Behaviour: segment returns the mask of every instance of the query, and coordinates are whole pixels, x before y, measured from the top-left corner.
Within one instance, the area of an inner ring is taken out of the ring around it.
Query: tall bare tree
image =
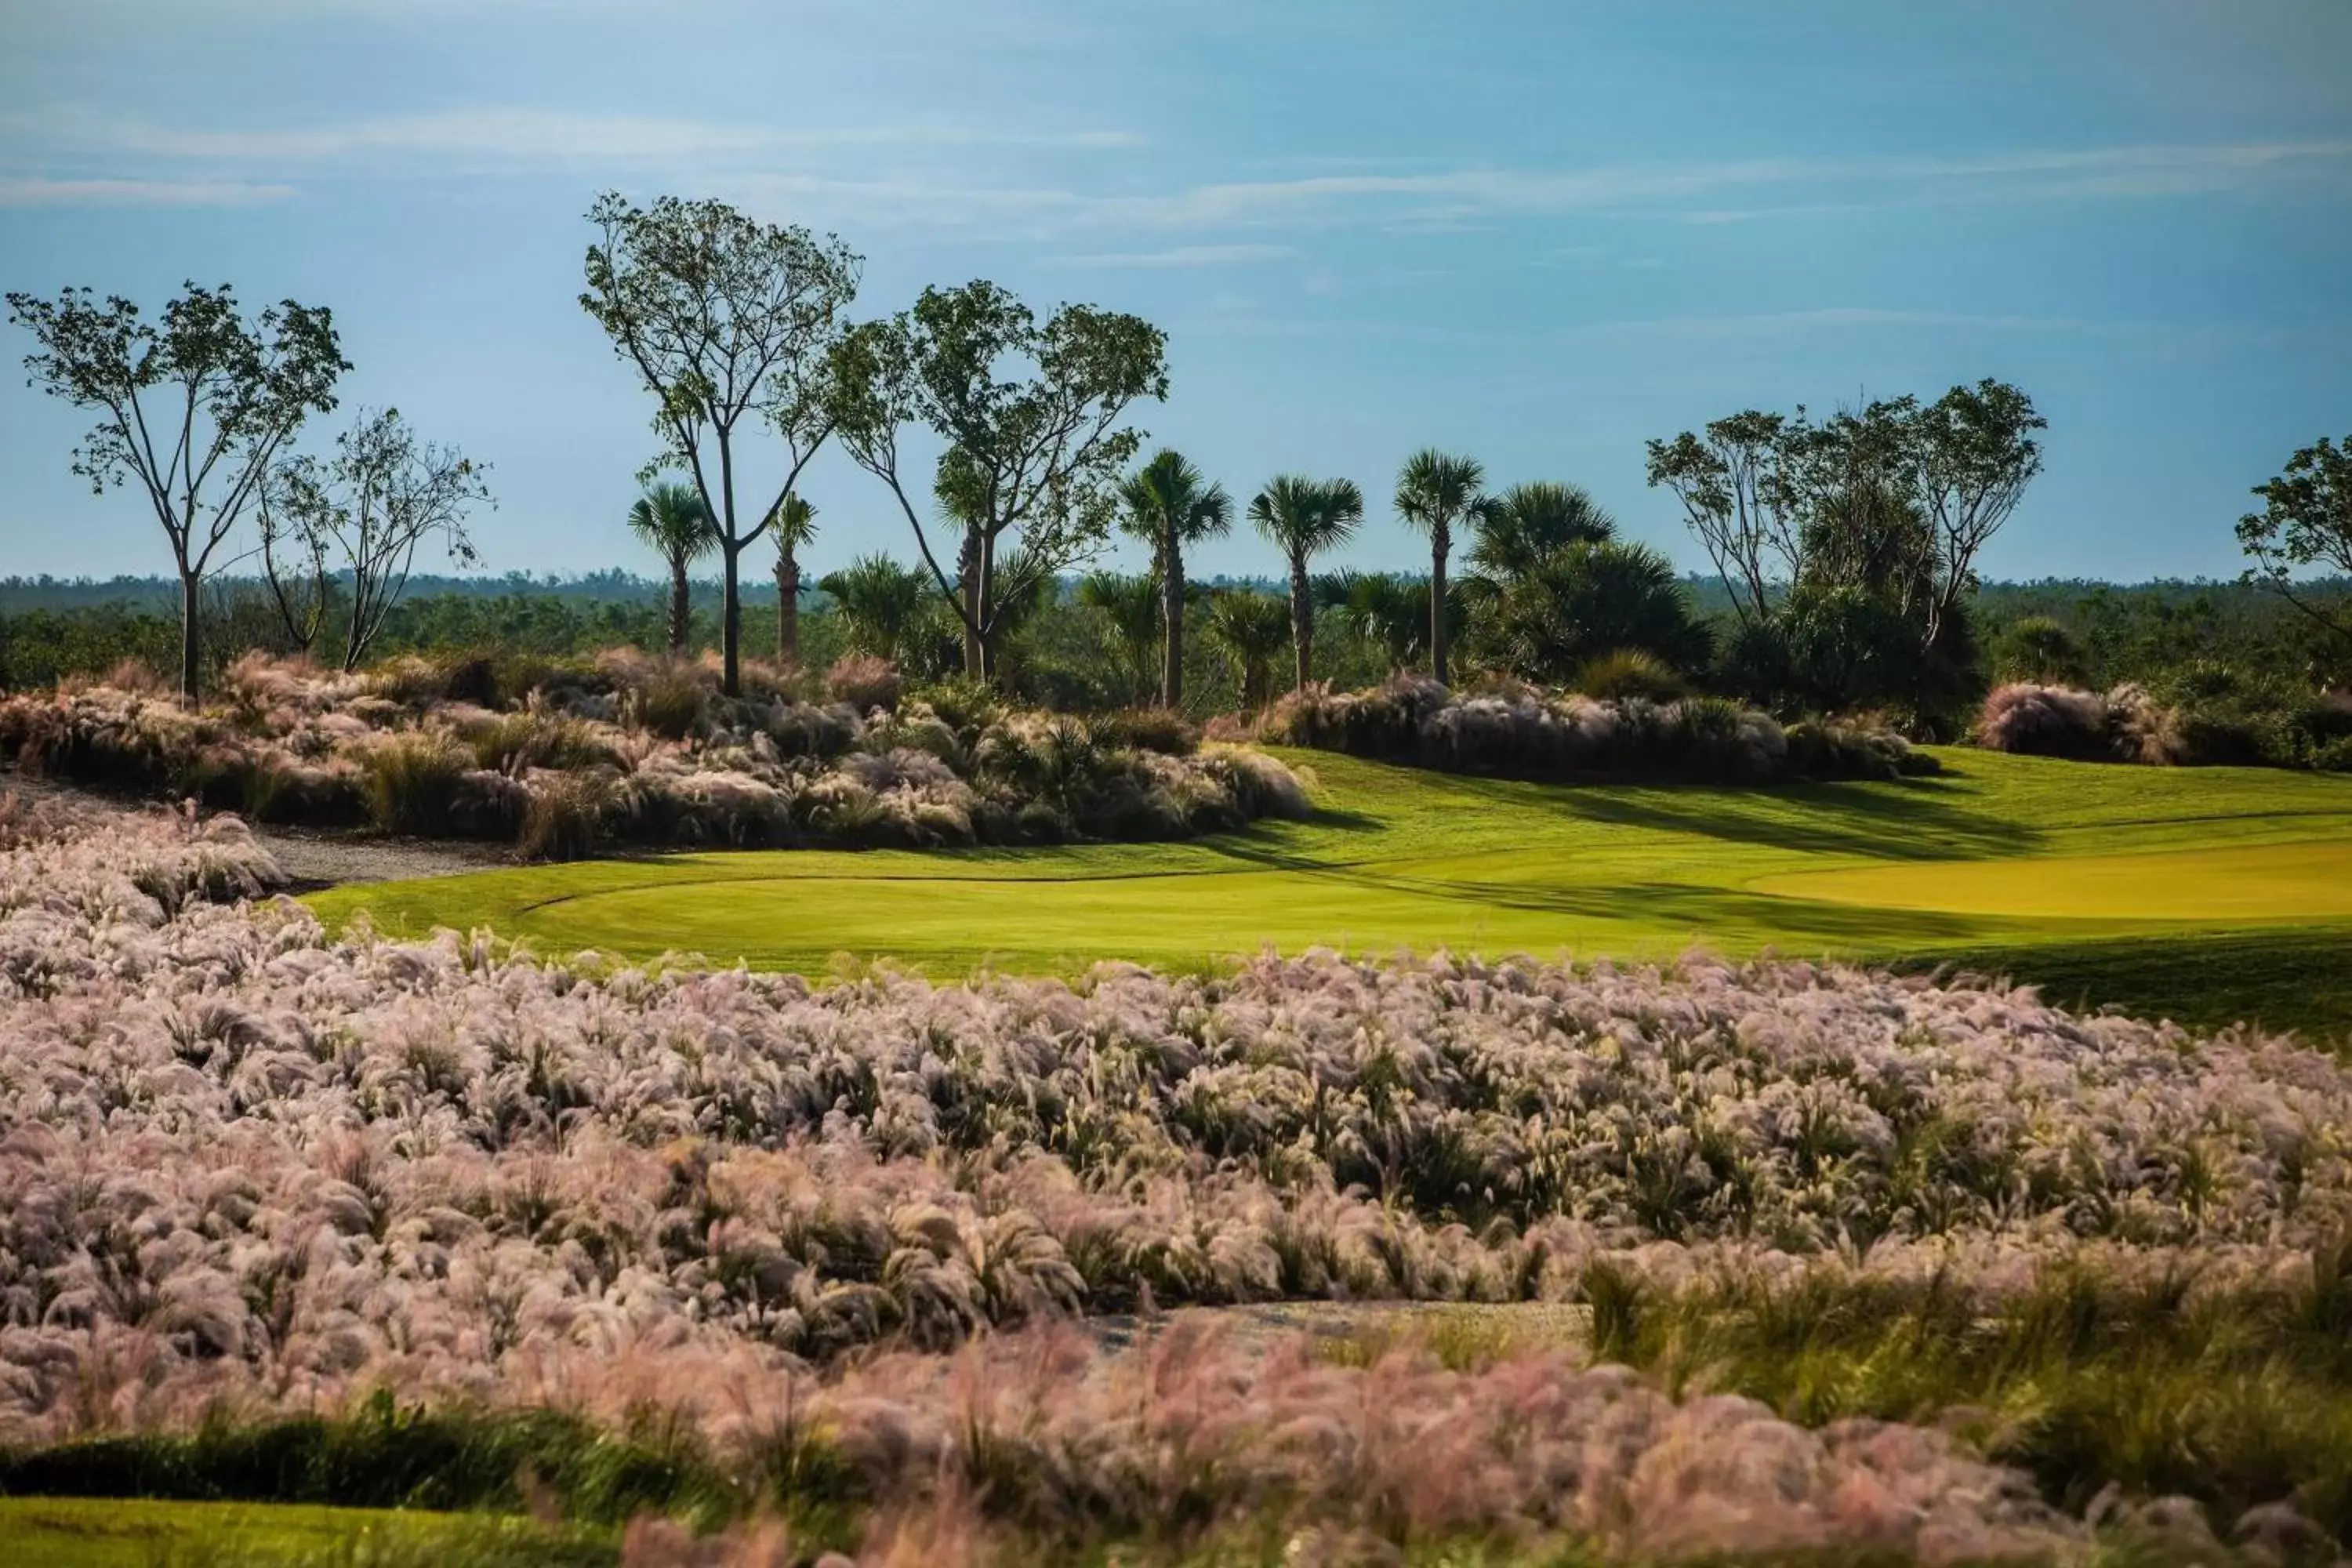
[[[1793,490],[1783,469],[1789,421],[1782,416],[1749,410],[1708,424],[1703,437],[1685,430],[1670,441],[1648,441],[1648,483],[1671,489],[1684,506],[1689,524],[1732,595],[1733,606],[1743,625],[1759,625],[1769,619],[1774,589],[1793,581],[1801,560],[1800,524]]]
[[[1119,423],[1134,400],[1166,396],[1165,334],[1138,317],[1066,303],[1041,323],[1023,301],[993,283],[977,280],[954,289],[927,289],[910,310],[887,321],[862,323],[845,332],[834,361],[835,416],[843,447],[859,465],[884,480],[903,511],[935,584],[967,631],[968,674],[992,679],[1008,613],[1063,570],[1096,553],[1108,537],[1117,505],[1117,475],[1140,445],[1141,434]],[[946,448],[934,471],[936,492],[968,542],[969,555],[945,561],[910,490],[918,486],[900,443],[907,428],[925,426]]]
[[[121,295],[99,301],[89,289],[66,289],[53,300],[14,290],[6,295],[12,321],[33,332],[39,348],[25,359],[32,384],[79,408],[96,411],[99,418],[72,455],[72,468],[99,493],[135,479],[169,541],[182,593],[181,692],[191,703],[200,695],[200,589],[284,446],[309,416],[333,408],[335,381],[347,369],[328,309],[285,300],[246,321],[228,285],[209,289],[189,282],[152,323]]]
[[[421,440],[394,408],[362,414],[351,428],[338,436],[331,458],[299,456],[279,462],[264,483],[263,558],[272,594],[297,640],[306,647],[289,607],[313,601],[324,606],[330,574],[340,574],[347,616],[341,668],[357,669],[404,591],[418,548],[437,541],[451,562],[464,567],[479,562],[466,522],[473,507],[488,503],[488,468],[450,447]],[[289,542],[298,565],[281,570],[278,548]],[[299,572],[310,579],[307,588],[291,580]],[[307,622],[315,640],[317,619]]]
[[[664,197],[641,210],[616,193],[606,193],[587,214],[600,236],[587,250],[582,306],[603,328],[656,401],[653,426],[663,449],[650,468],[683,468],[712,520],[722,564],[722,688],[730,696],[740,690],[740,557],[765,531],[834,427],[834,400],[826,394],[825,371],[859,279],[863,260],[834,237],[819,239],[803,227],[761,224],[722,202]],[[782,482],[758,505],[738,507],[744,437],[762,426],[783,443]]]
[[[1932,648],[1957,603],[1976,585],[1975,562],[1982,548],[2011,518],[2042,464],[2038,433],[2048,426],[2028,395],[2013,385],[1988,378],[1972,386],[1956,386],[1916,416],[1920,458],[1917,477],[1919,510],[1936,529],[1932,594],[1927,607],[1926,642]]]
[[[2344,647],[2352,647],[2352,603],[2342,595],[2312,592],[2297,574],[2314,567],[2338,579],[2352,577],[2352,435],[2339,446],[2324,435],[2313,445],[2295,451],[2280,475],[2252,489],[2266,502],[2263,512],[2243,515],[2235,530],[2242,550],[2255,563],[2245,573],[2245,581],[2264,583]]]
[[[1975,563],[1983,548],[2013,514],[2042,463],[2037,433],[2047,427],[2026,393],[1990,378],[1923,405],[1911,396],[1879,401],[1816,424],[1801,405],[1792,417],[1749,410],[1648,445],[1648,482],[1672,489],[1732,595],[1744,625],[1769,619],[1775,590],[1798,584],[1865,588],[1916,622],[1925,646],[1935,647],[1955,607],[1975,584]]]

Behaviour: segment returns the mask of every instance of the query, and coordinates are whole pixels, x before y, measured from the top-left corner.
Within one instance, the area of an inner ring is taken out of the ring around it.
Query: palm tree
[[[1288,562],[1297,689],[1302,690],[1311,677],[1313,605],[1307,563],[1312,557],[1348,541],[1363,517],[1363,501],[1360,488],[1346,479],[1318,481],[1296,474],[1275,478],[1249,504],[1249,518],[1261,533],[1282,548]]]
[[[1483,467],[1474,458],[1426,448],[1411,456],[1401,472],[1394,497],[1394,508],[1404,521],[1428,534],[1432,547],[1429,641],[1433,676],[1441,685],[1448,679],[1448,630],[1443,611],[1446,599],[1446,567],[1455,525],[1474,517],[1482,505]]]
[[[1423,651],[1431,624],[1429,584],[1393,574],[1350,572],[1323,579],[1321,603],[1334,609],[1348,629],[1381,649],[1391,677],[1404,672]]]
[[[685,650],[690,633],[689,565],[710,553],[719,542],[707,511],[693,486],[667,482],[655,484],[633,505],[628,515],[628,525],[639,540],[664,556],[670,571],[672,586],[668,624],[668,644],[672,653]]]
[[[1570,679],[1580,666],[1602,655],[1629,650],[1644,652],[1681,670],[1703,666],[1710,650],[1707,629],[1693,616],[1679,576],[1664,555],[1638,542],[1576,541],[1543,557],[1527,572],[1505,581],[1491,602],[1483,634],[1501,663],[1524,678],[1550,683]]]
[[[777,659],[787,669],[797,666],[800,660],[798,611],[802,573],[797,552],[813,542],[816,508],[797,494],[787,492],[771,521],[778,551],[775,571],[778,597]]]
[[[1079,581],[1076,595],[1078,602],[1100,611],[1108,622],[1130,677],[1129,700],[1140,707],[1151,700],[1153,644],[1162,632],[1162,599],[1160,582],[1152,575],[1130,575],[1096,571]]]
[[[1121,485],[1125,531],[1152,545],[1161,596],[1160,610],[1164,637],[1160,689],[1161,704],[1174,710],[1181,700],[1183,617],[1186,588],[1181,552],[1187,544],[1224,534],[1232,524],[1231,500],[1221,485],[1207,484],[1202,472],[1174,449],[1162,449]]]
[[[1209,637],[1226,653],[1242,675],[1242,708],[1252,713],[1263,708],[1269,695],[1271,663],[1292,633],[1290,612],[1282,597],[1267,594],[1244,591],[1217,594],[1211,601],[1206,627]]]
[[[910,649],[920,629],[931,583],[924,572],[878,553],[857,559],[850,566],[824,577],[817,586],[833,597],[845,624],[845,641],[856,650],[896,662]]]
[[[1572,543],[1601,543],[1615,540],[1617,528],[1612,518],[1581,488],[1570,484],[1543,481],[1517,485],[1484,501],[1472,516],[1473,538],[1470,558],[1475,571],[1493,582],[1529,573],[1543,559]]]

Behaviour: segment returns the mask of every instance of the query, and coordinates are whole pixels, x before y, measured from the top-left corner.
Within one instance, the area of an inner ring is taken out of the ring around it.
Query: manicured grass
[[[53,1568],[272,1568],[332,1564],[340,1568],[582,1568],[617,1562],[617,1545],[602,1534],[549,1530],[523,1518],[310,1506],[113,1499],[0,1498],[0,1562]]]
[[[1952,957],[2081,990],[2083,999],[2168,1013],[2202,1025],[2256,1012],[2273,1022],[2331,1029],[2352,1024],[2352,983],[2328,981],[2352,966],[2352,779],[2272,771],[2125,768],[1953,750],[1939,778],[1778,789],[1542,785],[1458,777],[1308,752],[1285,755],[1318,776],[1320,816],[1200,843],[942,852],[707,854],[535,868],[330,890],[310,900],[331,921],[366,910],[380,928],[401,933],[486,926],[553,954],[593,950],[637,958],[675,952],[818,973],[848,957],[884,958],[933,973],[1073,969],[1100,958],[1190,966],[1271,946],[1655,957],[1689,947],[1924,963]]]

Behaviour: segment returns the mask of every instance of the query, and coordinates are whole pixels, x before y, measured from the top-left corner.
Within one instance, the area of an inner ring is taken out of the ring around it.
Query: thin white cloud
[[[1097,194],[1068,189],[754,174],[727,182],[740,200],[817,205],[866,222],[909,222],[929,226],[984,226],[1030,238],[1078,234],[1213,231],[1361,222],[1442,230],[1498,218],[1604,212],[1724,222],[1780,211],[1852,211],[1935,203],[2182,196],[2303,176],[2352,174],[2352,141],[2037,151],[1974,158],[1780,159],[1691,164],[1600,166],[1574,171],[1455,170],[1451,172],[1324,174],[1282,180],[1209,183],[1157,194]],[[1689,202],[1731,193],[1787,193],[1787,205],[1692,210]]]
[[[45,206],[142,207],[248,206],[286,199],[297,194],[292,186],[226,181],[170,181],[95,178],[26,177],[0,177],[0,207],[14,208]]]
[[[487,158],[536,163],[610,162],[660,163],[717,159],[740,160],[793,152],[851,147],[1028,146],[1099,149],[1135,145],[1139,138],[1112,129],[1051,132],[984,130],[944,124],[790,130],[766,125],[642,115],[563,112],[525,108],[489,106],[374,119],[331,125],[227,131],[160,127],[134,122],[68,125],[68,132],[132,153],[165,157],[259,162],[308,162],[384,155],[431,158]]]
[[[1253,265],[1297,258],[1300,254],[1295,247],[1271,244],[1244,243],[1237,244],[1187,246],[1150,251],[1099,253],[1054,258],[1055,265],[1078,268],[1199,268]]]
[[[1889,329],[2081,337],[2118,342],[2221,342],[2246,339],[2249,330],[2223,323],[2193,327],[2178,324],[2010,313],[1842,306],[1774,311],[1630,319],[1595,322],[1560,329],[1556,335],[1565,338],[1624,335],[1708,339],[1789,334],[1822,331]]]
[[[551,168],[614,170],[847,226],[984,230],[996,237],[1052,242],[1130,237],[1147,243],[1090,247],[1072,264],[1145,266],[1232,265],[1269,256],[1236,248],[1265,230],[1370,224],[1390,230],[1449,232],[1514,218],[1602,212],[1703,222],[1960,203],[2177,197],[2352,174],[2352,140],[2021,150],[1987,155],[1757,159],[1559,169],[1348,168],[1280,179],[1212,181],[1168,189],[987,184],[957,168],[956,149],[1020,147],[1055,150],[1133,146],[1139,139],[1122,131],[1027,132],[937,124],[807,129],[685,118],[485,106],[311,126],[247,130],[167,128],[108,121],[7,118],[12,137],[94,143],[146,160],[196,161],[224,191],[236,174],[264,179],[292,167],[395,166],[405,172]],[[1213,237],[1197,245],[1151,246],[1152,235]]]

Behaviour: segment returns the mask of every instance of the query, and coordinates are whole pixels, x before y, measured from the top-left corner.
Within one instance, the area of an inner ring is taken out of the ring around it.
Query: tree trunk
[[[1181,544],[1172,535],[1165,541],[1162,565],[1162,605],[1164,633],[1161,691],[1161,705],[1171,711],[1180,710],[1182,698],[1184,585]]]
[[[1296,689],[1302,693],[1311,678],[1312,625],[1312,605],[1306,559],[1297,555],[1291,562],[1290,598],[1296,658]]]
[[[997,591],[994,580],[993,538],[984,533],[978,539],[976,595],[970,601],[979,630],[976,640],[979,661],[978,678],[983,684],[996,681],[1000,651],[994,644],[999,629],[993,623],[993,605]]]
[[[730,430],[722,425],[717,430],[720,464],[722,521],[719,541],[722,562],[722,592],[720,631],[722,659],[721,689],[723,696],[740,696],[740,615],[739,557],[743,542],[737,536]]]
[[[184,566],[181,573],[183,624],[182,627],[180,684],[182,697],[189,707],[195,707],[200,696],[200,577]]]
[[[801,574],[796,560],[789,551],[780,552],[776,572],[778,596],[777,657],[780,665],[788,669],[796,668],[800,661],[797,605]]]
[[[1431,618],[1430,641],[1433,679],[1441,687],[1448,683],[1448,633],[1445,601],[1447,552],[1450,542],[1440,533],[1433,547],[1431,589]]]
[[[686,561],[680,558],[672,561],[673,577],[668,618],[668,647],[673,655],[682,655],[687,648],[690,626],[690,589]]]
[[[960,585],[966,615],[963,629],[963,659],[966,677],[975,680],[983,679],[985,668],[982,638],[973,626],[980,618],[981,564],[981,536],[977,530],[967,527],[960,552]]]
[[[722,693],[731,698],[740,694],[740,603],[739,575],[740,545],[722,544],[723,563],[722,606]]]

